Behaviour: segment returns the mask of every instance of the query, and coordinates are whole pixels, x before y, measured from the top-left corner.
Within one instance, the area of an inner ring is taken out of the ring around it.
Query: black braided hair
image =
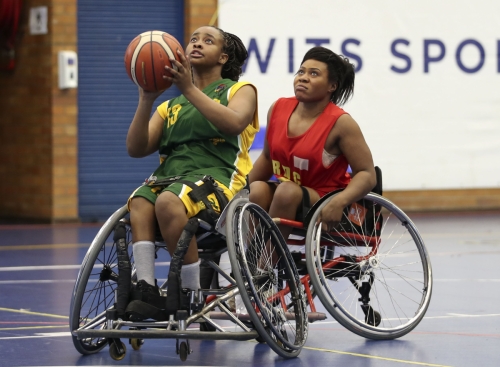
[[[336,84],[336,89],[331,93],[330,100],[337,105],[345,104],[352,96],[354,92],[355,71],[355,67],[344,55],[339,55],[324,47],[318,46],[310,49],[305,55],[301,64],[310,59],[316,60],[327,64],[329,78],[329,82]]]
[[[234,81],[238,81],[243,72],[242,67],[248,57],[248,53],[246,48],[240,38],[233,34],[226,32],[219,28],[212,26],[220,32],[223,37],[224,41],[223,52],[228,55],[228,60],[224,65],[222,69],[221,76],[224,78],[230,79]]]

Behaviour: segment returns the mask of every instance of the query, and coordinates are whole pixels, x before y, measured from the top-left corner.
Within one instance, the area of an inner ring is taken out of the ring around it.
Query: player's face
[[[307,102],[311,102],[320,101],[326,98],[330,100],[330,96],[334,89],[334,85],[329,82],[329,75],[326,63],[317,60],[309,59],[304,62],[296,73],[294,80],[294,90],[296,98],[300,101]]]
[[[214,66],[223,63],[227,60],[227,55],[222,52],[224,41],[222,34],[216,28],[210,27],[200,27],[192,34],[188,45],[186,49],[186,54],[192,66]]]

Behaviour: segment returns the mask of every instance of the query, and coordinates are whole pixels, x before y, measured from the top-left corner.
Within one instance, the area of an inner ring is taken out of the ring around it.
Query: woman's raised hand
[[[177,50],[177,53],[181,61],[180,62],[174,59],[170,59],[171,63],[176,66],[177,70],[174,69],[167,66],[164,68],[173,76],[164,76],[164,78],[170,81],[177,86],[180,91],[184,94],[186,90],[190,87],[194,86],[192,79],[191,69],[191,65],[189,61],[183,54],[180,50]]]

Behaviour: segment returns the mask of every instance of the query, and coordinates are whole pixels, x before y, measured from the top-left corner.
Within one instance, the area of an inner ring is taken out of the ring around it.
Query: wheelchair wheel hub
[[[99,280],[102,282],[108,281],[109,280],[114,279],[113,274],[113,272],[109,265],[104,265],[103,269],[102,270],[99,275]]]
[[[278,281],[277,283],[277,278],[275,273],[273,272],[275,271],[268,271],[266,275],[268,276],[270,281],[273,285],[277,285]]]
[[[378,256],[379,255],[376,255],[369,258],[368,262],[371,268],[379,268],[380,266],[380,262]]]

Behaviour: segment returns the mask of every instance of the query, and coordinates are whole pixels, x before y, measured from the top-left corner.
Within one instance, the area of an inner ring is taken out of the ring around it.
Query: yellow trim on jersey
[[[238,137],[238,144],[240,149],[234,164],[236,168],[235,172],[232,175],[229,188],[233,193],[236,193],[244,187],[246,183],[246,177],[252,168],[253,164],[249,154],[249,150],[255,138],[256,133],[259,131],[258,108],[258,104],[257,104],[252,122],[244,130]],[[245,81],[241,81],[233,85],[228,91],[228,103],[237,91],[242,87],[246,85],[249,85],[253,87],[257,93],[256,87],[250,83]]]
[[[157,110],[159,114],[164,120],[167,118],[168,114],[167,112],[168,108],[169,100],[168,100],[164,102],[157,107]]]

